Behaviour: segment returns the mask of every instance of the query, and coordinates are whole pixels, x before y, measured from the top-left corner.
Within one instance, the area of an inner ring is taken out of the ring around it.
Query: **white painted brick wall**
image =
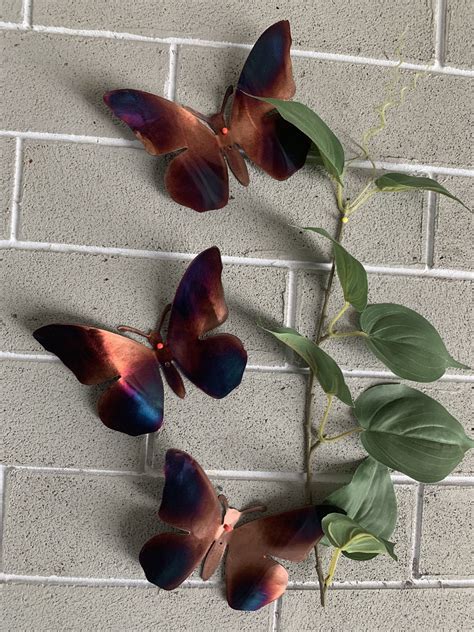
[[[63,295],[62,285],[74,296],[74,287],[67,287],[68,262],[91,271],[100,256],[107,265],[107,270],[122,269],[125,263],[132,271],[139,262],[148,261],[151,268],[154,264],[179,265],[192,259],[201,246],[190,252],[184,247],[174,250],[106,244],[101,246],[101,239],[116,239],[107,234],[92,236],[89,243],[76,243],[68,238],[63,241],[26,239],[23,234],[37,234],[45,224],[35,224],[44,207],[38,207],[38,200],[44,201],[50,195],[54,200],[54,192],[41,191],[41,181],[29,176],[26,157],[38,156],[37,148],[46,154],[64,147],[63,155],[83,145],[93,148],[114,148],[114,152],[122,152],[127,148],[142,151],[142,144],[128,138],[123,128],[114,128],[110,116],[99,114],[101,129],[110,130],[109,134],[95,136],[89,120],[90,112],[74,93],[66,91],[66,103],[59,102],[58,107],[72,107],[77,120],[68,120],[68,112],[59,113],[59,122],[50,126],[44,111],[35,112],[34,94],[28,86],[28,81],[36,81],[37,68],[32,75],[28,63],[35,63],[33,52],[22,67],[17,66],[19,81],[10,76],[12,89],[6,92],[8,104],[2,114],[18,125],[13,129],[0,129],[0,140],[5,148],[0,189],[8,195],[10,202],[2,202],[1,210],[8,209],[8,229],[0,243],[0,256],[5,255],[3,270],[5,302],[12,296],[12,302],[6,306],[6,329],[1,341],[0,358],[6,370],[3,375],[7,403],[4,423],[10,433],[4,443],[10,451],[1,470],[2,528],[2,550],[4,594],[11,611],[7,615],[9,630],[97,629],[106,630],[144,629],[163,630],[284,630],[290,631],[327,629],[334,625],[341,630],[388,630],[385,615],[398,621],[392,629],[403,630],[428,630],[438,626],[452,630],[470,629],[461,606],[474,582],[468,575],[467,564],[457,562],[469,555],[470,524],[463,503],[468,502],[467,489],[474,484],[474,477],[468,464],[436,486],[420,485],[400,474],[392,475],[401,499],[400,509],[403,516],[399,529],[406,534],[407,542],[400,535],[400,543],[408,550],[398,552],[406,564],[398,567],[376,562],[366,565],[341,565],[341,571],[329,597],[329,611],[322,616],[317,607],[317,585],[310,566],[292,568],[288,593],[282,600],[257,615],[236,614],[228,609],[222,596],[216,589],[219,579],[215,580],[204,591],[201,579],[193,576],[179,592],[171,594],[159,593],[142,578],[136,559],[137,548],[142,543],[135,539],[131,547],[136,555],[123,560],[123,544],[117,534],[122,527],[116,524],[97,526],[95,522],[100,514],[102,524],[115,516],[102,512],[102,491],[110,488],[110,511],[119,504],[136,500],[131,490],[135,484],[144,489],[160,484],[163,443],[154,437],[135,440],[110,435],[92,415],[90,398],[72,384],[63,386],[71,381],[55,358],[40,352],[27,332],[47,321],[36,323],[31,315],[40,305],[40,299],[34,295],[33,287],[57,287],[58,301]],[[35,47],[42,37],[54,51],[57,43],[64,52],[79,44],[82,51],[89,44],[108,42],[114,47],[110,54],[113,58],[123,48],[130,56],[137,47],[152,46],[148,51],[147,68],[162,50],[168,55],[160,72],[166,77],[161,92],[172,99],[183,91],[187,99],[192,99],[192,76],[186,76],[186,68],[192,63],[193,51],[199,49],[199,58],[213,60],[217,51],[219,60],[225,64],[235,51],[247,51],[262,29],[255,26],[247,30],[253,34],[243,43],[226,41],[232,25],[240,33],[239,20],[245,25],[252,24],[251,17],[243,11],[240,2],[189,3],[189,8],[182,8],[176,13],[189,11],[193,16],[200,4],[222,6],[222,30],[218,22],[207,28],[205,20],[195,27],[206,35],[200,38],[186,33],[180,36],[172,24],[173,35],[157,35],[152,22],[144,27],[143,15],[151,5],[147,0],[138,0],[130,5],[122,24],[122,13],[97,7],[97,17],[91,10],[91,2],[72,4],[42,0],[9,0],[2,7],[0,34],[17,39],[21,50],[21,36],[28,36],[29,45]],[[436,297],[421,311],[437,322],[442,334],[449,339],[450,349],[466,352],[466,341],[448,332],[453,319],[449,309],[457,309],[456,296],[460,301],[474,274],[466,265],[466,255],[472,248],[467,227],[459,237],[460,247],[451,257],[449,247],[453,244],[452,229],[458,221],[467,224],[463,210],[437,198],[432,192],[418,198],[421,230],[420,236],[411,234],[413,252],[412,263],[400,248],[381,263],[374,245],[372,259],[366,261],[369,277],[379,290],[380,279],[390,279],[394,294],[393,301],[404,292],[415,299],[423,279],[427,279],[426,297]],[[205,443],[199,444],[199,431],[195,436],[188,432],[184,423],[173,428],[173,409],[180,415],[192,417],[194,407],[199,407],[199,417],[205,425],[206,402],[197,401],[194,392],[180,408],[172,401],[167,423],[169,434],[166,440],[167,445],[187,449],[201,460],[216,483],[232,491],[231,498],[236,505],[259,494],[271,505],[273,497],[280,503],[281,495],[290,494],[289,502],[301,493],[303,476],[295,464],[301,461],[301,452],[288,454],[288,459],[276,457],[293,438],[298,444],[301,428],[301,419],[288,419],[289,413],[277,404],[273,414],[281,412],[283,419],[276,420],[293,423],[291,440],[286,440],[284,422],[265,427],[263,439],[275,441],[262,456],[269,467],[259,467],[254,459],[240,450],[234,460],[227,458],[228,469],[212,466],[213,459],[219,454],[220,424],[226,424],[225,418],[215,425],[215,440],[211,450],[213,425],[203,431]],[[230,286],[229,290],[251,307],[260,275],[273,275],[273,279],[281,278],[287,288],[281,287],[282,306],[269,300],[265,304],[266,315],[291,325],[310,319],[312,310],[304,301],[318,300],[311,293],[308,273],[326,273],[330,264],[323,262],[315,263],[305,258],[281,256],[282,250],[264,255],[256,251],[247,257],[237,253],[229,255],[223,247],[223,259]],[[289,363],[280,349],[275,350],[267,339],[265,348],[261,339],[256,339],[251,320],[241,320],[234,325],[244,341],[251,338],[251,359],[245,379],[250,399],[256,399],[245,408],[245,404],[231,398],[225,402],[226,416],[232,420],[226,438],[229,454],[233,454],[232,445],[242,447],[251,437],[251,413],[261,416],[267,405],[258,398],[265,382],[271,396],[271,376],[298,396],[307,373]],[[407,71],[429,71],[433,77],[465,78],[466,89],[471,85],[466,81],[474,76],[467,59],[460,59],[462,47],[456,39],[456,23],[462,28],[462,34],[467,31],[470,18],[464,0],[434,0],[432,25],[424,23],[416,33],[418,50],[410,50],[408,58],[416,60],[403,63],[401,67]],[[370,56],[363,47],[357,52],[354,42],[348,37],[346,50],[339,40],[333,51],[325,42],[320,49],[296,46],[293,52],[295,62],[301,58],[309,64],[329,62],[350,73],[352,68],[364,67],[370,80],[381,69],[393,68],[397,61],[383,57],[385,40],[375,38],[368,50],[379,50],[380,55]],[[413,161],[409,155],[393,158],[385,157],[375,163],[380,168],[449,179],[461,199],[474,174],[474,170],[459,161],[454,153],[445,157],[436,153]],[[459,402],[469,401],[474,381],[474,375],[451,371],[442,378],[443,400],[453,410]],[[343,371],[355,389],[362,389],[375,380],[390,379],[391,374],[377,365],[357,367],[347,362]],[[230,226],[242,219],[231,206],[227,219],[224,210],[198,217],[189,217],[195,227],[198,219],[206,230],[196,238],[210,245],[209,234],[220,218]],[[332,470],[330,464],[315,479],[321,494],[348,479],[347,469],[343,465]],[[292,24],[294,41],[298,42],[299,20],[302,40],[308,42],[315,36],[309,27],[303,32],[306,17],[316,20],[313,14],[317,9],[310,3]],[[331,25],[338,28],[356,19],[363,0],[346,3]],[[158,509],[158,496],[152,503],[149,498],[144,530],[150,535],[156,531],[156,525],[149,512]],[[56,387],[70,398],[67,402],[60,402],[58,419],[54,419],[55,405],[48,400]],[[54,95],[48,95],[48,80],[42,79],[39,72],[37,80],[45,100],[41,107],[53,107]],[[69,525],[65,512],[78,502],[85,522],[76,517]],[[437,547],[446,547],[448,559],[450,547],[457,546],[458,555],[445,562],[437,553]],[[343,462],[360,457],[354,442],[349,444],[349,453],[341,456]],[[427,12],[427,3],[419,1],[407,4],[414,11]],[[461,138],[468,127],[465,120],[452,123]],[[172,206],[170,222],[175,214],[181,222],[186,221],[186,212]],[[132,24],[136,7],[143,18],[136,27],[124,28],[123,24]],[[372,166],[366,161],[357,161],[350,166],[355,170],[368,170]],[[312,97],[312,85],[297,77],[299,87]],[[81,559],[74,559],[73,547],[78,540],[84,548]],[[68,230],[68,220],[59,215],[57,225],[59,232]],[[459,331],[467,331],[469,316],[462,315],[458,323]],[[271,190],[273,184],[262,183],[260,203]],[[319,210],[327,210],[327,192],[322,191]],[[116,289],[114,311],[120,308],[124,298]],[[401,114],[401,120],[410,116],[410,96]],[[16,322],[25,306],[30,307],[21,327]],[[142,197],[152,205],[155,201],[151,187]],[[97,196],[107,195],[107,172],[105,168],[103,191],[97,190]],[[81,296],[82,314],[88,315],[87,296]],[[113,542],[109,551],[101,557],[111,531]],[[460,410],[461,416],[469,432],[469,418],[466,410]],[[214,78],[221,86],[221,72],[212,78],[212,60],[209,73],[211,85]],[[161,194],[156,202],[169,209],[169,201]],[[96,529],[97,542],[88,545],[88,535]],[[87,223],[94,227],[94,206],[93,201]],[[433,616],[433,603],[440,604],[444,604],[437,616]],[[415,196],[407,202],[407,215],[415,206]],[[391,610],[383,616],[377,611],[378,604]],[[388,137],[397,138],[397,129],[389,126]],[[259,205],[255,205],[252,218],[258,221]],[[446,521],[450,528],[437,529],[437,523]],[[61,415],[69,418],[65,430],[61,425]],[[220,246],[219,228],[215,228],[215,243]],[[298,4],[290,1],[288,9],[289,16]],[[237,198],[245,193],[232,183]],[[112,457],[113,450],[124,451],[123,457]],[[30,270],[34,283],[29,287],[26,278]],[[273,14],[265,20],[264,27],[275,21]],[[125,81],[102,88],[125,87]],[[357,234],[351,248],[357,256]],[[46,400],[41,401],[42,388],[47,388]],[[33,500],[27,497],[36,490],[39,496]],[[106,312],[101,308],[98,318],[107,318]],[[420,35],[428,26],[431,37]],[[89,492],[102,489],[95,497],[89,497]],[[459,62],[456,66],[445,62],[454,58]],[[46,410],[48,418],[46,426],[41,418]],[[446,94],[448,109],[445,116],[449,120],[449,94]],[[326,96],[324,92],[316,97],[324,103]],[[245,280],[255,276],[255,287]],[[83,424],[75,436],[76,421]],[[438,494],[441,500],[438,512],[435,505]],[[446,15],[449,15],[449,40],[447,33]],[[401,230],[398,243],[402,243],[405,233]],[[48,451],[49,440],[58,442]],[[394,37],[399,33],[395,26],[390,32]],[[13,52],[15,44],[7,44],[7,50]],[[63,304],[66,314],[71,308],[71,304]],[[239,424],[239,414],[249,418]],[[156,92],[161,89],[148,77]],[[311,207],[301,212],[310,217]],[[117,323],[109,321],[102,324],[112,327]],[[272,10],[265,4],[264,16]],[[435,51],[432,58],[426,56],[429,50]],[[20,385],[22,390],[19,397],[15,391]],[[369,623],[365,616],[365,608],[370,614]],[[376,4],[366,0],[366,8]],[[411,141],[416,147],[417,139],[415,134]],[[222,233],[224,239],[227,228],[223,224]],[[76,223],[81,224],[82,219],[78,213]],[[55,275],[62,268],[65,276]],[[9,56],[6,64],[8,76],[10,60]],[[12,309],[19,311],[13,316],[9,313]],[[133,530],[133,522],[124,528]],[[89,319],[94,319],[94,312],[89,312]],[[389,205],[398,203],[386,198]],[[440,219],[438,224],[438,207],[440,203]],[[443,302],[449,284],[450,292]],[[406,593],[407,588],[420,589]],[[392,3],[379,3],[386,8]],[[372,25],[366,23],[365,28],[369,31]],[[126,208],[121,217],[126,221]],[[101,572],[88,572],[89,567]],[[367,235],[369,243],[375,236]],[[410,45],[410,30],[406,39]],[[81,289],[81,294],[87,294],[87,289]],[[16,98],[19,108],[13,107]],[[65,181],[66,198],[69,192]],[[135,200],[129,199],[132,209]],[[109,161],[113,168],[113,154]],[[31,306],[26,305],[31,295]],[[217,415],[218,407],[211,411]],[[232,6],[236,14],[231,16]],[[362,104],[354,103],[355,109]],[[146,290],[152,292],[152,285]]]

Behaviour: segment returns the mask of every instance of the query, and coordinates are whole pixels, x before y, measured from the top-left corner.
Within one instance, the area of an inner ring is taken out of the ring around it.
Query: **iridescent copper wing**
[[[36,330],[33,334],[37,341],[48,351],[58,356],[83,384],[99,384],[114,378],[118,378],[102,395],[98,404],[99,415],[104,424],[110,428],[133,436],[156,431],[161,427],[163,420],[163,386],[155,353],[150,349],[126,337],[93,327],[77,325],[51,324]]]
[[[104,95],[104,100],[115,115],[128,125],[145,146],[146,151],[153,155],[165,154],[179,150],[182,150],[170,163],[165,176],[165,184],[171,196],[176,202],[200,212],[221,208],[227,204],[229,191],[227,166],[215,134],[188,110],[164,98],[143,91],[125,89],[112,91]]]
[[[181,584],[193,571],[203,559],[214,540],[216,532],[222,521],[222,509],[217,496],[208,478],[198,463],[186,453],[175,449],[167,450],[165,465],[165,483],[159,516],[162,521],[188,533],[167,533],[156,535],[144,544],[139,556],[140,563],[148,580],[161,588],[172,590]]]
[[[321,523],[324,516],[332,511],[340,511],[333,507],[325,506],[306,506],[298,509],[255,520],[235,529],[228,542],[228,552],[226,564],[226,589],[228,602],[232,609],[254,611],[266,605],[281,596],[285,591],[288,581],[288,574],[284,567],[271,557],[276,557],[295,562],[303,561],[323,534]]]
[[[249,54],[239,79],[233,103],[230,126],[233,138],[244,150],[249,158],[275,179],[282,180],[287,178],[304,165],[311,141],[294,126],[283,119],[270,105],[248,95],[285,99],[289,99],[294,95],[295,91],[290,54],[291,40],[289,21],[280,21],[267,29],[259,38]]]
[[[172,305],[169,323],[167,340],[175,361],[189,380],[210,396],[217,398],[224,397],[240,384],[247,360],[247,354],[240,340],[231,334],[220,334],[202,338],[201,337],[226,321],[228,313],[221,280],[222,264],[218,247],[212,247],[199,254],[190,264],[179,285]]]

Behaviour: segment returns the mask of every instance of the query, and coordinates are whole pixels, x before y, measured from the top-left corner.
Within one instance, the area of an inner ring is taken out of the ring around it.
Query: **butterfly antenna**
[[[133,327],[125,326],[119,326],[118,325],[117,330],[121,332],[129,332],[144,337],[149,340],[150,340],[150,334],[147,334],[142,331],[137,329]]]
[[[188,106],[185,106],[184,109],[188,111],[198,118],[199,119],[203,121],[209,125],[211,124],[211,117],[209,117]]]
[[[224,113],[228,100],[232,94],[233,92],[233,86],[228,86],[228,87],[224,96],[220,112],[222,114]]]
[[[227,499],[226,496],[221,494],[221,495],[218,496],[218,500],[220,501],[223,506],[223,507],[226,512],[229,508],[229,504]]]
[[[161,330],[167,315],[170,312],[172,305],[170,302],[164,309],[161,316],[158,327],[158,332],[161,333]]]

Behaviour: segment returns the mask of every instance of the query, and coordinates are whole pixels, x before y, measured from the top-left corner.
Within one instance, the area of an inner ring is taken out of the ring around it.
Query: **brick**
[[[169,397],[167,415],[170,421],[162,435],[155,437],[155,450],[157,465],[160,469],[166,448],[177,446],[189,452],[207,469],[299,471],[303,470],[303,425],[305,382],[303,376],[284,374],[268,374],[248,372],[240,387],[223,400],[213,400],[194,388],[189,387],[187,400]]]
[[[369,275],[369,303],[391,302],[401,304],[415,310],[428,319],[439,332],[449,351],[458,361],[469,364],[470,360],[470,352],[466,340],[471,329],[471,297],[470,283],[465,281],[425,278]],[[299,297],[297,313],[297,328],[306,335],[314,336],[314,313],[319,315],[324,275],[303,273],[299,280]],[[355,369],[383,369],[383,365],[367,350],[362,340],[351,338],[323,343],[324,349],[342,366]],[[353,330],[358,327],[356,314],[351,311],[351,315],[340,320],[339,331]],[[330,316],[335,314],[344,302],[336,284],[329,309]],[[449,373],[461,372],[450,368]]]
[[[102,101],[102,96],[106,91],[116,88],[135,88],[162,94],[168,71],[167,47],[156,44],[33,33],[8,32],[4,31],[2,56],[6,80],[3,105],[4,117],[3,125],[8,129],[134,138],[133,134],[113,117]],[[136,75],[140,67],[140,80]]]
[[[253,43],[264,29],[280,19],[290,19],[294,47],[331,52],[396,57],[395,50],[408,23],[411,29],[405,40],[404,58],[428,61],[433,56],[432,35],[432,11],[429,5],[399,0],[387,6],[372,6],[361,0],[356,0],[351,6],[350,21],[341,13],[340,6],[333,0],[324,0],[316,6],[308,0],[301,1],[289,0],[282,6],[244,0],[237,3],[226,0],[216,3],[209,0],[190,3],[184,13],[170,0],[159,3],[144,2],[132,8],[125,0],[121,0],[113,10],[105,5],[99,8],[90,0],[77,5],[66,6],[59,1],[39,0],[35,3],[35,19],[41,24],[78,28],[109,29],[162,37],[172,35],[184,37],[212,39],[236,42]],[[372,28],[367,29],[369,21]]]
[[[5,350],[38,352],[42,349],[31,336],[31,332],[39,326],[53,322],[83,323],[111,329],[121,324],[128,324],[147,331],[156,326],[161,311],[172,298],[185,268],[184,263],[104,255],[49,253],[22,251],[3,251],[0,255],[2,271],[2,286],[0,293],[4,296],[2,318],[1,348]],[[242,339],[249,353],[249,362],[260,364],[272,363],[281,364],[284,358],[281,347],[257,327],[258,319],[282,322],[285,287],[285,274],[283,270],[272,268],[252,268],[244,266],[226,266],[222,277],[231,316],[221,330],[230,331]],[[257,295],[259,299],[258,313],[254,311]]]
[[[469,0],[456,0],[456,2],[451,2],[447,3],[446,16],[446,39],[445,62],[450,65],[471,68],[474,63],[474,58],[472,50],[468,43],[473,41],[474,33],[474,21],[472,13],[472,6]]]
[[[22,19],[22,0],[2,0],[0,8],[0,20],[8,22],[20,22]]]
[[[7,138],[0,138],[0,239],[8,239],[10,231],[10,210],[12,198],[13,186],[13,177],[15,158],[15,140]]]
[[[220,590],[214,589],[179,589],[171,592],[148,589],[120,587],[99,587],[12,584],[2,586],[5,603],[4,624],[8,630],[20,632],[30,630],[32,625],[37,632],[51,632],[55,630],[67,630],[73,632],[82,632],[86,629],[113,632],[136,629],[158,632],[185,632],[196,629],[206,632],[213,632],[217,629],[232,632],[238,629],[244,632],[265,632],[269,629],[272,612],[271,606],[254,613],[238,612],[229,608]]]
[[[439,487],[431,486],[425,489],[423,511],[420,569],[422,574],[447,577],[471,577],[474,571],[474,563],[472,557],[472,539],[474,491],[472,487]]]
[[[133,438],[106,428],[97,417],[96,406],[100,388],[85,389],[61,363],[8,362],[4,360],[0,377],[3,405],[0,411],[1,425],[2,462],[9,465],[18,465],[116,469],[137,470],[141,469],[144,452],[144,437]]]
[[[403,105],[387,110],[387,129],[372,140],[369,146],[370,155],[376,159],[399,160],[406,162],[421,162],[435,164],[449,164],[463,166],[471,160],[469,148],[465,140],[465,123],[471,119],[468,78],[443,75],[420,75],[415,89],[407,91]],[[387,100],[387,85],[394,80],[394,69],[300,59],[295,67],[295,78],[298,88],[298,99],[314,108],[339,137],[351,156],[360,152],[354,147],[353,138],[359,142],[366,130],[378,125],[378,120],[373,108]],[[415,72],[400,72],[400,83],[392,98],[398,98],[398,90],[414,80]],[[317,93],[314,92],[314,86],[318,86]]]
[[[472,591],[464,589],[437,590],[433,589],[425,590],[331,590],[328,595],[328,603],[324,609],[319,608],[318,596],[312,591],[288,591],[283,598],[283,605],[281,619],[281,629],[285,632],[312,632],[328,630],[340,630],[346,632],[375,632],[381,630],[388,632],[429,632],[435,628],[445,632],[471,630],[469,620],[473,615],[472,600]]]
[[[434,243],[434,263],[435,267],[474,269],[474,258],[472,252],[472,239],[473,227],[472,214],[455,201],[439,195]],[[474,183],[472,178],[441,177],[437,179],[454,195],[460,198],[467,206],[471,205],[474,197]]]
[[[198,214],[179,207],[169,196],[164,188],[165,159],[157,159],[135,149],[100,147],[90,145],[32,142],[25,147],[21,237],[28,240],[94,244],[104,246],[199,252],[214,240],[226,255],[291,259],[327,259],[329,249],[324,239],[297,230],[296,226],[319,225],[334,233],[339,218],[330,181],[308,167],[286,182],[277,182],[251,166],[251,186],[246,190],[231,177],[232,200],[227,208],[215,213]],[[348,247],[365,262],[411,264],[421,261],[421,224],[423,195],[410,196],[390,196],[380,213],[380,200],[370,203],[349,232]],[[368,174],[351,171],[347,177],[351,189],[360,190]],[[374,242],[362,238],[369,229],[379,236]],[[393,227],[390,232],[385,229],[388,215]],[[135,212],[130,212],[130,198],[134,201]],[[236,220],[240,230],[235,230]]]
[[[19,574],[97,577],[119,577],[140,578],[144,575],[138,562],[138,553],[145,541],[158,531],[157,511],[163,483],[157,479],[143,479],[138,477],[44,474],[37,474],[25,471],[13,471],[7,480],[4,537],[4,564],[6,572]]]

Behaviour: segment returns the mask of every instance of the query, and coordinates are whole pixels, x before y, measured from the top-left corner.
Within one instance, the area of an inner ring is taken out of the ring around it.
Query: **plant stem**
[[[318,438],[319,442],[324,442],[324,432],[330,411],[334,395],[327,395],[327,404],[320,424],[318,430]]]
[[[331,321],[329,324],[328,329],[328,334],[331,335],[334,333],[333,329],[338,320],[341,318],[348,309],[350,307],[350,303],[346,302],[342,308]]]
[[[319,441],[312,445],[312,416],[314,375],[311,371],[307,389],[304,426],[305,430],[305,465],[306,479],[305,488],[306,502],[312,503],[312,457],[316,448],[320,445]],[[315,343],[319,344],[322,337],[323,325],[327,316],[327,310],[335,272],[335,262],[333,257],[331,268],[326,287],[315,339]],[[321,604],[324,608],[325,603],[324,574],[317,544],[314,547],[316,569],[320,591],[320,596]],[[336,242],[341,242],[345,225],[343,221],[339,221],[337,231],[335,238]],[[342,206],[340,208],[341,213],[344,214],[344,206],[342,200],[342,187],[338,184],[337,192],[338,206],[340,201]]]
[[[328,574],[324,581],[324,585],[323,592],[325,596],[326,594],[327,590],[333,580],[335,573],[337,563],[342,552],[342,549],[336,548],[333,553],[328,571]]]
[[[363,428],[359,427],[356,427],[344,432],[334,436],[330,437],[324,437],[321,442],[330,442],[339,440],[351,434],[355,433],[359,433],[363,431]]]
[[[346,337],[357,337],[369,338],[368,334],[362,331],[356,330],[357,331],[344,332],[334,333],[330,333],[325,339],[345,338]]]

